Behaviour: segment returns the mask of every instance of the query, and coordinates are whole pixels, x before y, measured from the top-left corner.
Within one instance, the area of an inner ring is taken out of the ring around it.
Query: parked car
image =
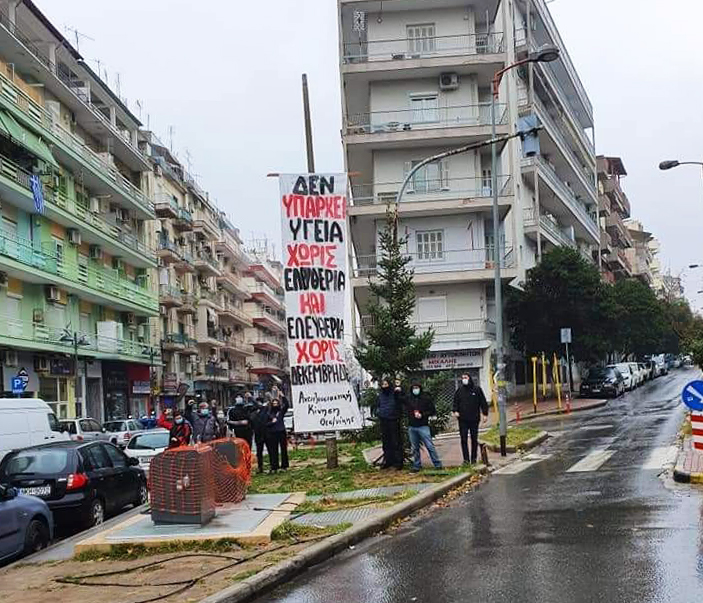
[[[624,383],[625,391],[631,391],[636,387],[634,383],[634,377],[629,363],[617,363],[619,364],[610,365],[605,368],[613,368],[617,369],[620,373],[623,379]]]
[[[660,375],[659,374],[656,361],[652,360],[648,360],[645,364],[647,365],[650,376],[650,379],[654,379],[658,377]]]
[[[86,442],[68,441],[47,444],[14,451],[8,454],[0,464],[0,481],[16,488],[23,494],[39,497],[46,502],[52,512],[56,526],[73,526],[77,524],[88,527],[102,523],[107,513],[117,512],[128,505],[140,505],[148,500],[147,480],[144,471],[138,467],[139,461],[128,457],[114,445],[106,442]]]
[[[49,405],[41,399],[33,398],[0,398],[0,461],[10,450],[24,448],[53,441],[63,441],[69,439],[67,433],[62,433],[60,425]]]
[[[630,366],[632,374],[633,374],[634,388],[638,387],[642,384],[644,380],[643,378],[644,376],[641,371],[637,362],[628,362],[629,366]]]
[[[90,418],[66,420],[60,422],[62,431],[68,433],[71,440],[78,441],[90,441],[107,440],[108,437],[104,429],[97,420]]]
[[[638,366],[643,377],[642,381],[645,382],[652,380],[651,368],[648,363],[638,363]]]
[[[169,431],[164,429],[155,429],[134,435],[129,441],[124,451],[127,456],[138,459],[140,468],[148,475],[151,460],[157,455],[165,450],[169,444]]]
[[[597,367],[589,370],[586,378],[582,380],[580,388],[580,394],[582,397],[599,396],[616,397],[625,392],[625,382],[619,371],[613,367]]]
[[[657,376],[667,375],[669,371],[669,368],[666,360],[665,355],[661,354],[653,357],[652,356],[652,360],[656,363],[657,369]]]
[[[130,419],[124,420],[115,420],[106,422],[103,426],[107,433],[107,438],[110,442],[123,448],[126,446],[132,436],[145,430],[137,420]]]
[[[34,553],[47,547],[53,537],[53,517],[46,503],[38,498],[19,493],[16,489],[0,483],[0,563],[20,556]]]

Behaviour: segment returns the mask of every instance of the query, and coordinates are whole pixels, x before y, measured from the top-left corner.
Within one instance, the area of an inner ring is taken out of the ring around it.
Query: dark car
[[[581,397],[599,396],[616,397],[625,392],[625,385],[623,377],[617,369],[612,367],[599,368],[591,368],[586,377],[581,383],[580,392]]]
[[[148,493],[145,473],[138,467],[139,459],[131,459],[115,446],[106,442],[79,442],[69,441],[52,443],[13,451],[7,454],[0,465],[0,482],[8,484],[18,489],[21,493],[38,497],[45,501],[52,512],[57,526],[64,527],[77,525],[90,526],[102,523],[106,514],[119,512],[126,505],[138,505],[147,501]]]
[[[35,497],[21,494],[14,488],[0,483],[0,562],[36,552],[47,547],[53,536],[53,518],[45,502]]]

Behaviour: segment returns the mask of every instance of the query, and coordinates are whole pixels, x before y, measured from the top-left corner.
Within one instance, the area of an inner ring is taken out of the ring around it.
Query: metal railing
[[[256,282],[253,287],[250,288],[250,293],[255,294],[264,294],[276,300],[276,305],[281,306],[282,302],[279,297],[273,289],[268,285],[264,283],[260,282]]]
[[[259,308],[250,316],[254,319],[258,319],[269,320],[283,330],[287,330],[285,322],[276,315]]]
[[[223,299],[222,308],[222,313],[229,313],[230,316],[240,321],[249,325],[253,324],[251,316],[245,312],[242,308],[238,307],[229,301]]]
[[[262,355],[258,355],[251,359],[250,364],[252,370],[271,370],[284,371],[286,368],[286,364],[284,360],[279,358],[275,358],[271,356]]]
[[[176,219],[187,223],[192,224],[193,218],[191,212],[184,208],[179,207],[178,210]]]
[[[360,42],[351,42],[343,44],[343,63],[362,63],[372,61],[385,61],[389,60],[398,61],[406,59],[433,58],[445,56],[456,56],[500,53],[504,51],[503,33],[485,33],[445,36],[430,36],[414,39],[403,38],[378,40],[371,40]]]
[[[434,330],[434,343],[452,341],[483,340],[491,338],[495,338],[495,322],[485,319],[449,319],[423,322],[412,321],[411,324],[419,334],[431,329]],[[361,330],[371,328],[374,324],[371,316],[363,316],[361,323]]]
[[[490,178],[472,177],[474,178],[439,178],[433,179],[415,178],[405,192],[401,203],[419,202],[457,198],[492,198],[492,183]],[[352,185],[352,204],[356,206],[366,205],[395,203],[396,197],[403,182],[387,182],[381,183]],[[498,175],[498,196],[511,195],[510,184],[512,178],[508,175]]]
[[[491,117],[491,103],[482,103],[473,105],[426,108],[418,108],[378,111],[348,115],[346,128],[347,134],[368,134],[391,133],[418,130],[441,128],[482,126],[490,126],[492,122]],[[496,124],[501,125],[507,123],[507,106],[503,104],[496,104]]]
[[[188,338],[184,333],[168,333],[164,339],[164,344],[168,344],[179,345],[185,346]]]
[[[262,345],[268,345],[273,346],[277,349],[277,353],[282,353],[285,349],[285,344],[282,338],[267,335],[260,331],[257,331],[247,342],[253,346]]]
[[[156,212],[163,209],[169,209],[175,215],[177,215],[179,210],[180,209],[176,200],[172,196],[167,193],[156,193],[154,197],[154,207]]]
[[[219,263],[216,258],[202,251],[197,251],[193,257],[193,262],[196,267],[201,263],[205,263],[206,264],[217,271],[220,271],[220,267]]]
[[[495,251],[493,247],[453,250],[438,249],[420,253],[404,253],[403,255],[411,259],[409,266],[414,269],[415,275],[457,271],[483,271],[493,269],[494,263]],[[352,272],[355,278],[377,276],[379,271],[378,256],[374,255],[361,255],[356,258],[356,265]],[[515,268],[515,260],[512,247],[502,247],[501,268]]]
[[[180,253],[178,247],[175,242],[169,239],[159,238],[158,243],[158,251],[170,251],[175,255],[180,258]]]
[[[247,342],[243,338],[231,337],[225,337],[224,340],[226,349],[230,349],[245,355],[254,355],[254,350],[253,345]]]
[[[178,301],[182,301],[182,295],[180,289],[166,284],[159,284],[159,299],[171,298]]]
[[[199,300],[205,300],[210,302],[219,308],[222,308],[222,300],[221,295],[217,292],[208,290],[201,288],[199,294]]]

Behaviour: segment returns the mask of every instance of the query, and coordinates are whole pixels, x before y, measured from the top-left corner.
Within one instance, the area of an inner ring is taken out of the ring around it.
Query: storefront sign
[[[467,350],[455,350],[444,352],[431,352],[423,361],[423,370],[445,370],[452,369],[481,368],[483,365],[483,358],[484,350],[480,349],[471,349]]]
[[[348,282],[347,266],[346,215],[347,174],[295,174],[280,176],[283,263],[284,267],[283,280],[287,318],[288,348],[295,432],[326,432],[361,429],[362,419],[355,393],[349,381],[344,352],[344,327],[345,305]]]
[[[73,375],[73,365],[74,359],[70,357],[50,357],[50,375],[65,376]]]
[[[176,392],[178,387],[178,377],[177,373],[165,373],[163,379],[163,387],[165,392]]]
[[[148,381],[132,381],[132,394],[147,395],[151,394],[150,382]]]
[[[13,379],[20,376],[26,384],[24,391],[30,392],[39,390],[39,379],[37,374],[34,370],[33,356],[29,354],[18,353],[18,366],[3,366],[3,391],[9,392],[13,392]]]

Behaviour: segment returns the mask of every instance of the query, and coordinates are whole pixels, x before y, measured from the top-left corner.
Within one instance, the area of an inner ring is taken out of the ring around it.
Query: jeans
[[[264,462],[263,458],[265,442],[265,434],[257,430],[254,434],[254,438],[256,446],[256,453],[258,469],[260,473],[264,471]]]
[[[479,421],[467,421],[459,420],[459,425],[461,448],[464,462],[476,463],[477,459],[478,443],[478,435]],[[471,454],[469,458],[467,442],[467,436],[470,434],[471,440]]]
[[[382,419],[380,421],[381,434],[384,457],[383,467],[394,467],[401,469],[403,465],[402,435],[401,433],[400,420],[396,419]]]
[[[438,456],[433,443],[429,426],[421,426],[417,427],[409,426],[408,432],[411,445],[413,460],[413,469],[421,469],[420,450],[420,443],[424,445],[432,461],[433,465],[437,468],[441,468],[442,464]]]

